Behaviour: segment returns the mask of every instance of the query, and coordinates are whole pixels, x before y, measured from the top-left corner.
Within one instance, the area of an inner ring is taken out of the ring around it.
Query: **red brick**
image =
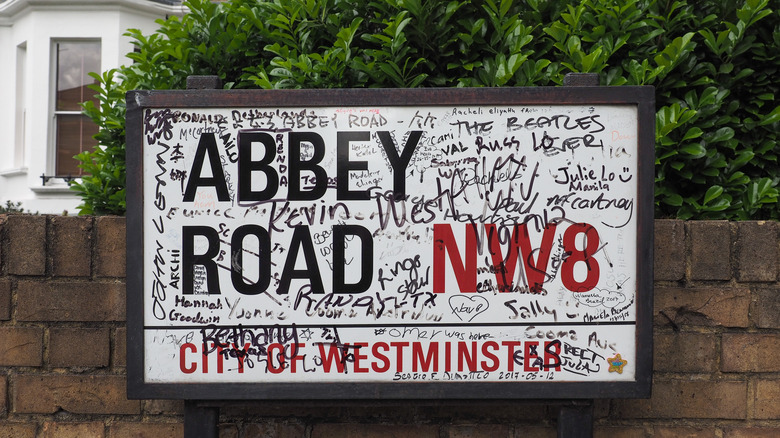
[[[184,437],[183,423],[128,423],[116,423],[110,426],[108,438],[155,438],[164,437],[169,438]]]
[[[736,276],[739,281],[747,282],[748,281],[773,282],[777,280],[778,264],[778,242],[777,223],[772,221],[750,221],[737,223],[737,237],[735,250],[737,263]]]
[[[2,415],[6,412],[7,408],[7,376],[0,376],[0,415]]]
[[[679,426],[680,427],[664,426],[654,426],[654,431],[653,438],[720,438],[715,427],[708,427],[702,428]]]
[[[690,256],[691,266],[691,280],[727,280],[731,278],[731,271],[730,252],[732,239],[729,221],[691,221],[687,223],[691,244],[691,252]]]
[[[296,403],[294,408],[291,408],[290,404],[286,403],[255,402],[250,404],[228,404],[220,408],[220,416],[230,418],[261,418],[286,417],[295,416],[301,418],[345,418],[345,412],[348,412],[347,417],[362,420],[366,418],[356,414],[351,410],[347,411],[343,406],[318,404],[304,401]],[[403,415],[394,410],[394,418],[402,417]],[[381,413],[377,413],[371,417],[375,419],[381,416]]]
[[[18,321],[125,321],[125,284],[115,283],[80,282],[76,283],[66,282],[52,282],[46,283],[26,281],[20,281],[17,288],[17,302],[16,315]]]
[[[47,422],[43,424],[42,433],[42,438],[82,438],[86,437],[93,438],[101,438],[105,436],[105,425],[101,422],[69,423]]]
[[[248,437],[264,437],[287,438],[296,438],[305,436],[305,425],[299,424],[290,424],[275,422],[266,422],[261,424],[255,423],[248,424],[243,427],[243,432],[241,436]]]
[[[480,424],[476,425],[450,425],[447,429],[449,438],[498,438],[502,437],[509,438],[513,438],[514,434],[513,427],[506,425],[484,424]]]
[[[754,291],[754,301],[753,312],[755,319],[756,326],[760,328],[770,328],[775,329],[780,328],[780,288],[775,287],[771,288],[761,288]]]
[[[644,418],[659,419],[663,418],[678,419],[686,418],[711,419],[745,419],[747,415],[747,383],[734,381],[699,381],[673,380],[671,381],[655,381],[652,390],[652,397],[648,399],[614,400],[615,416],[619,418]]]
[[[61,408],[66,411],[78,414],[140,414],[140,402],[136,400],[127,400],[126,395],[126,376],[104,375],[58,375],[15,375],[11,397],[13,413],[31,413],[52,414]]]
[[[239,438],[239,431],[236,425],[232,424],[226,424],[220,423],[219,425],[218,438]]]
[[[6,249],[5,249],[3,244],[5,235],[6,223],[8,215],[6,214],[0,214],[0,275],[5,271],[4,267],[5,263],[4,253]]]
[[[643,428],[639,427],[632,427],[626,426],[624,427],[595,427],[593,434],[594,438],[644,438],[649,436]]]
[[[685,229],[684,222],[679,220],[656,220],[654,224],[654,277],[656,281],[678,281],[684,279],[686,267]]]
[[[777,402],[780,400],[780,380],[757,380],[755,388],[755,392],[754,407],[755,411],[753,417],[757,419],[774,420],[780,419],[780,403]]]
[[[311,434],[311,438],[421,438],[428,437],[435,438],[439,437],[439,426],[428,425],[386,424],[324,423],[315,425]]]
[[[775,438],[780,437],[780,427],[730,427],[724,429],[723,438]]]
[[[478,404],[465,402],[444,404],[437,406],[426,407],[427,418],[440,419],[445,422],[452,418],[457,418],[460,422],[469,423],[479,423],[485,418],[490,418],[499,423],[526,421],[532,422],[545,417],[549,409],[543,404],[527,404],[497,403],[496,401]],[[417,417],[417,410],[412,406],[409,410],[409,419],[412,420]]]
[[[0,327],[0,366],[42,366],[43,339],[43,329],[35,327]]]
[[[654,335],[654,370],[665,372],[707,373],[716,372],[719,358],[716,339],[713,335],[687,332],[675,332],[673,333],[658,333]]]
[[[96,219],[97,235],[96,258],[96,275],[103,277],[125,277],[126,271],[126,226],[124,217],[110,216],[101,216]]]
[[[51,220],[52,236],[50,243],[50,249],[52,256],[52,272],[54,276],[89,276],[91,272],[91,262],[92,258],[91,249],[92,217],[58,216],[53,216]]]
[[[667,325],[671,319],[676,325],[743,327],[749,326],[750,292],[746,289],[717,288],[713,287],[705,288],[660,287],[655,289],[654,298],[654,308],[656,325]]]
[[[527,426],[517,426],[515,429],[515,438],[555,438],[557,435],[557,430],[553,427]]]
[[[9,423],[0,421],[0,438],[36,438],[36,425],[28,423]]]
[[[112,362],[114,367],[126,367],[127,362],[126,359],[127,331],[125,327],[116,328],[113,339],[112,356]]]
[[[7,216],[5,226],[8,243],[6,253],[8,270],[8,274],[25,275],[44,275],[46,271],[46,216],[14,214]]]
[[[12,303],[11,298],[11,282],[8,280],[0,280],[0,320],[9,320],[11,317],[11,307]]]
[[[184,415],[184,400],[146,400],[142,402],[142,409],[144,414],[151,415]]]
[[[722,371],[727,372],[776,372],[780,370],[780,335],[776,334],[723,334],[722,341]]]
[[[109,328],[51,328],[49,334],[49,365],[56,367],[105,367],[109,365],[109,357],[110,353],[109,338]]]
[[[609,417],[610,407],[609,399],[595,399],[593,402],[593,416],[594,420],[596,420]],[[558,414],[560,410],[555,410],[556,414]]]

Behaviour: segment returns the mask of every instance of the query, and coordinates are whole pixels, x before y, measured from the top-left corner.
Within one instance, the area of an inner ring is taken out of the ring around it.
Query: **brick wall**
[[[101,437],[110,438],[183,436],[183,402],[125,399],[125,218],[0,215],[0,438]],[[780,305],[778,223],[657,220],[655,231],[655,346],[653,398],[646,400],[598,400],[595,404],[595,437],[716,437],[731,438],[780,436]],[[554,437],[557,407],[534,403],[509,403],[492,401],[461,403],[367,402],[327,404],[305,402],[226,404],[220,409],[220,436],[225,438],[278,437]]]

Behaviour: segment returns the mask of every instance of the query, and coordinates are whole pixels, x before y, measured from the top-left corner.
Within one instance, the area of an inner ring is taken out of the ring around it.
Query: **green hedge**
[[[378,0],[366,3],[349,0],[238,0],[222,3],[191,0],[189,15],[159,21],[160,29],[148,37],[133,29],[128,32],[137,45],[130,65],[98,75],[99,106],[87,101],[85,111],[101,126],[97,138],[103,147],[78,156],[89,175],[72,187],[82,195],[81,214],[124,214],[124,119],[124,91],[132,89],[184,89],[187,75],[219,75],[226,88],[436,87],[527,86],[559,86],[567,72],[598,72],[602,85],[653,85],[657,88],[655,216],[709,219],[778,219],[778,132],[780,128],[780,107],[775,100],[780,82],[780,0],[689,0],[479,1]]]

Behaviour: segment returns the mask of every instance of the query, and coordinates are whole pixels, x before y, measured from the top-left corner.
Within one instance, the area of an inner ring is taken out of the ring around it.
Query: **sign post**
[[[652,249],[654,105],[652,87],[564,87],[558,88],[233,91],[209,90],[128,92],[128,396],[195,400],[304,399],[581,399],[649,396],[652,370]]]

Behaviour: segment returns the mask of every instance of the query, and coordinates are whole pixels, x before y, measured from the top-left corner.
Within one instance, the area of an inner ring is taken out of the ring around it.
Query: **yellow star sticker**
[[[611,372],[616,372],[622,375],[623,368],[628,362],[622,359],[620,354],[616,354],[616,356],[612,358],[608,358],[607,360],[610,365],[608,371]]]

